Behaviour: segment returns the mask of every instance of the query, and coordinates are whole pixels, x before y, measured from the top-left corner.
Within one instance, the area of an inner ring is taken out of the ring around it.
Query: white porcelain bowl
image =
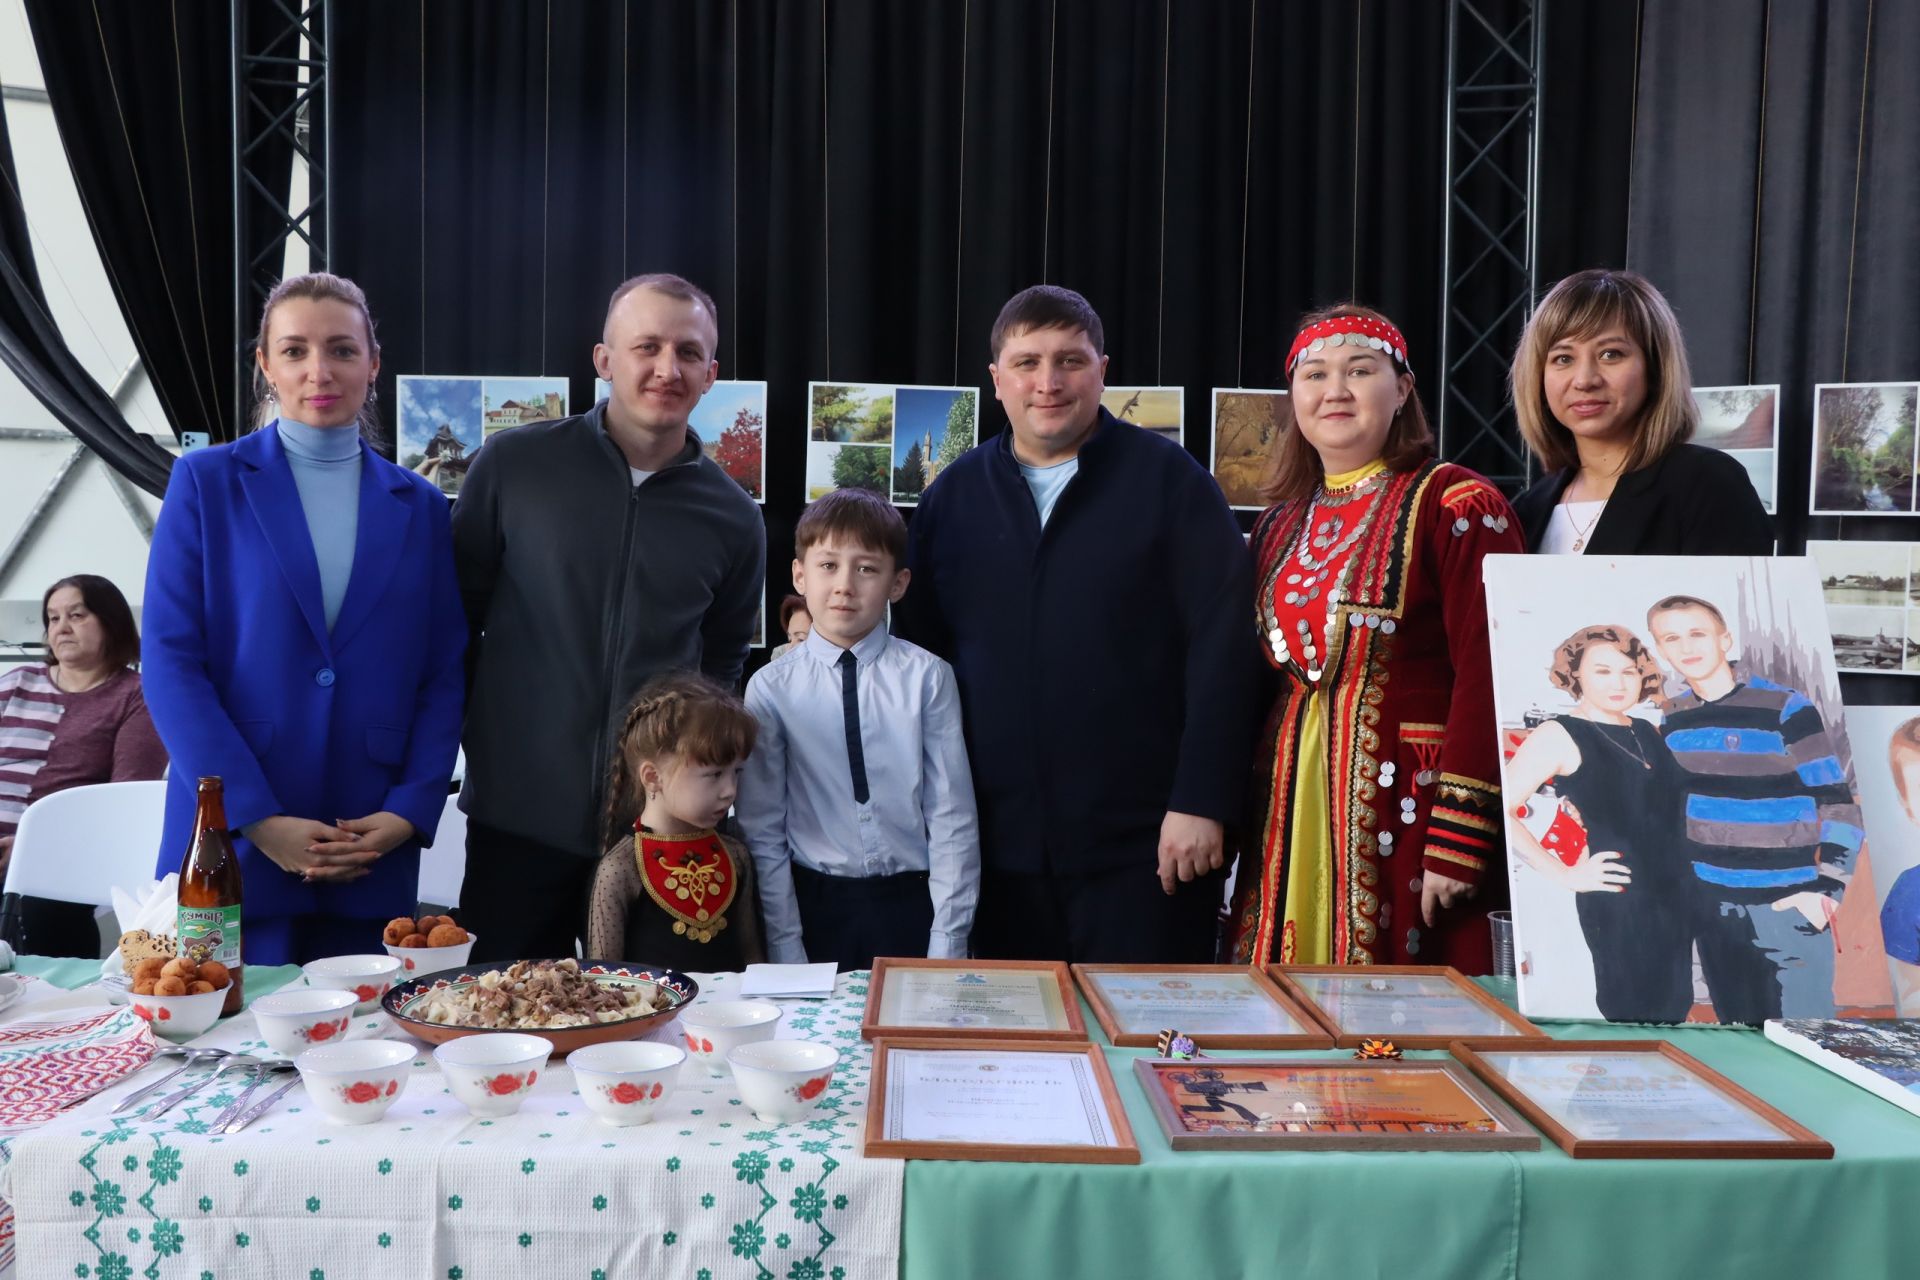
[[[334,1123],[353,1125],[372,1123],[382,1118],[404,1087],[415,1050],[412,1045],[390,1040],[364,1040],[322,1045],[305,1050],[294,1059],[308,1093],[323,1116]]]
[[[402,972],[408,977],[466,966],[478,936],[470,933],[467,941],[453,946],[411,948],[388,944],[383,944],[388,955],[402,961]]]
[[[301,967],[307,986],[321,989],[344,990],[355,993],[357,1001],[354,1011],[356,1015],[371,1013],[379,1006],[380,999],[392,986],[401,970],[401,960],[393,956],[379,955],[350,955],[313,960]]]
[[[128,995],[129,1004],[137,1016],[149,1021],[156,1035],[178,1043],[189,1040],[207,1031],[218,1019],[228,993],[226,987],[216,991],[182,995]]]
[[[824,1044],[797,1040],[768,1040],[736,1046],[727,1057],[741,1098],[760,1120],[783,1125],[806,1119],[820,1104],[840,1057],[838,1051]]]
[[[601,1121],[618,1127],[649,1123],[673,1091],[688,1053],[678,1046],[639,1040],[611,1042],[586,1046],[572,1052],[567,1059],[584,1103]]]
[[[256,999],[247,1007],[254,1016],[261,1035],[275,1053],[290,1057],[316,1045],[344,1040],[350,1027],[357,996],[351,991],[311,988],[296,988],[281,991]]]
[[[693,1003],[679,1013],[679,1025],[689,1056],[716,1079],[728,1076],[728,1054],[740,1045],[771,1040],[785,1011],[771,1001],[748,999]]]
[[[550,1041],[538,1036],[513,1033],[491,1033],[452,1039],[435,1048],[433,1055],[452,1093],[474,1116],[497,1119],[515,1113],[546,1067],[552,1047]]]

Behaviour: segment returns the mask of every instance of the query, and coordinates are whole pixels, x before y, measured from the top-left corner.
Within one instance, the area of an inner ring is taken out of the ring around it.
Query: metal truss
[[[251,358],[248,339],[267,294],[280,279],[288,238],[297,236],[308,248],[312,270],[326,269],[331,238],[329,146],[332,100],[328,88],[328,57],[332,44],[332,8],[326,0],[274,0],[268,5],[230,0],[232,42],[234,277],[235,332],[238,336],[233,385],[236,424],[246,410]],[[283,176],[269,170],[269,142],[289,145],[308,170],[308,201],[302,210],[290,209]]]
[[[1531,312],[1537,286],[1536,235],[1540,86],[1545,0],[1449,0],[1447,68],[1448,116],[1446,155],[1447,182],[1438,431],[1441,456],[1481,472],[1512,492],[1530,481],[1533,467],[1509,402],[1507,373],[1513,351]]]

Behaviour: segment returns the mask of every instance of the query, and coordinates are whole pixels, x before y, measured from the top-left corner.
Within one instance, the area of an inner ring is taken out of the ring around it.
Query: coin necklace
[[[1330,653],[1335,611],[1345,596],[1354,569],[1353,548],[1371,522],[1386,492],[1385,473],[1378,473],[1355,486],[1356,490],[1374,489],[1360,518],[1344,530],[1337,516],[1316,524],[1315,516],[1325,508],[1322,491],[1314,495],[1292,547],[1278,559],[1272,575],[1263,586],[1260,598],[1260,617],[1265,626],[1266,639],[1277,664],[1294,659],[1274,601],[1278,577],[1295,561],[1306,573],[1288,573],[1283,603],[1303,606],[1317,599],[1334,563],[1346,557],[1327,595],[1326,620],[1317,646],[1306,618],[1296,620],[1300,664],[1310,681],[1317,683],[1323,677],[1322,649]],[[1388,619],[1378,623],[1390,633],[1394,624]],[[1315,544],[1322,549],[1317,557],[1311,549]]]

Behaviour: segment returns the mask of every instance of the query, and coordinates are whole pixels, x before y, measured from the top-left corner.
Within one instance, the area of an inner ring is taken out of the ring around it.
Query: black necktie
[[[860,730],[857,684],[857,661],[851,650],[843,651],[838,663],[841,679],[844,725],[849,757],[854,798],[858,804],[868,803],[869,793]]]

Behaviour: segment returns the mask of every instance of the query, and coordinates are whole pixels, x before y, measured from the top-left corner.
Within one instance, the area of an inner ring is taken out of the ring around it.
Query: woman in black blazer
[[[1547,473],[1514,502],[1530,551],[1569,554],[1644,555],[1771,555],[1775,543],[1771,522],[1743,467],[1727,454],[1688,443],[1699,421],[1683,339],[1671,307],[1650,282],[1630,272],[1594,269],[1568,277],[1553,287],[1533,314],[1514,356],[1510,381],[1522,434]]]

